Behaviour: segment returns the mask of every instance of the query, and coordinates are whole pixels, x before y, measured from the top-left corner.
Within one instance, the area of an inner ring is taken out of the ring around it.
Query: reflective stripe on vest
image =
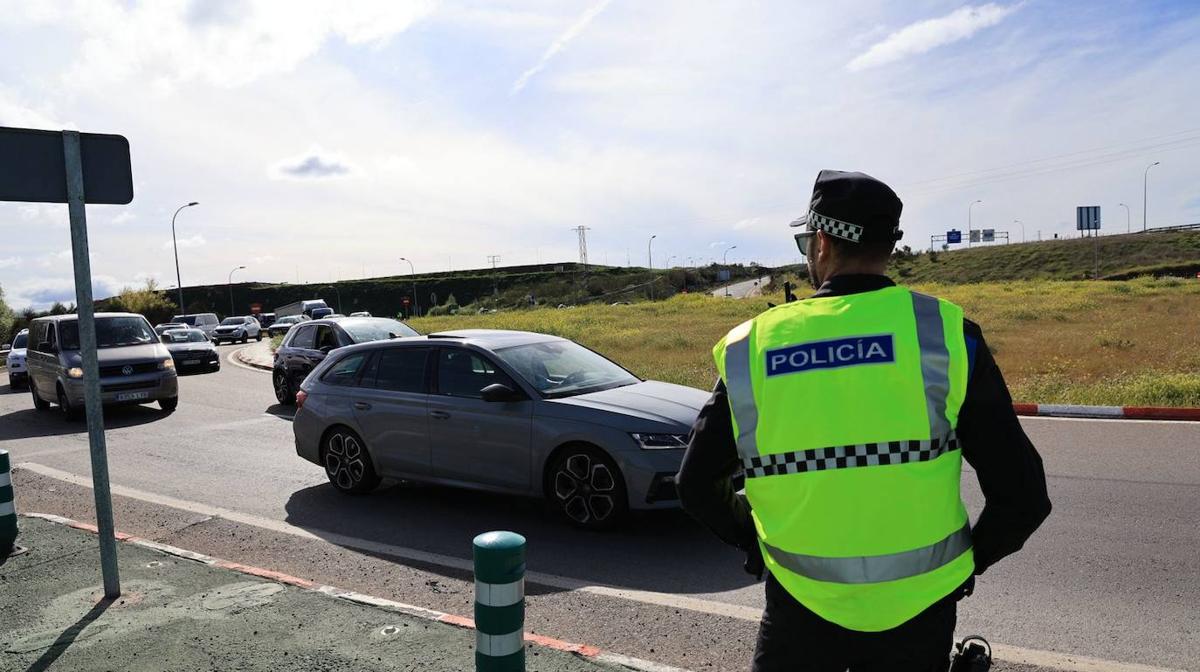
[[[971,547],[971,531],[967,524],[944,539],[925,547],[885,555],[856,557],[824,557],[791,553],[763,543],[764,547],[774,560],[788,570],[814,580],[848,584],[865,584],[897,580],[923,574],[951,562]]]
[[[758,413],[754,395],[750,362],[749,336],[753,322],[749,321],[737,327],[728,335],[726,342],[725,367],[727,389],[733,415],[737,422],[738,433],[736,437],[737,450],[741,459],[745,461],[758,457],[756,434],[758,419]]]

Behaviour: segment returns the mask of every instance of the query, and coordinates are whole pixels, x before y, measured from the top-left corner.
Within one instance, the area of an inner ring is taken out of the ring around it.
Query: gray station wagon
[[[306,377],[295,398],[298,406],[293,425],[297,454],[324,467],[332,486],[348,494],[371,491],[385,477],[548,498],[574,525],[603,528],[618,521],[628,510],[676,507],[675,479],[691,427],[709,394],[697,389],[641,379],[606,358],[572,341],[547,335],[513,331],[470,330],[362,344],[336,349]]]
[[[96,313],[95,318],[102,404],[106,405],[141,404],[157,401],[164,411],[173,411],[178,405],[177,377],[172,357],[143,315],[129,313]],[[28,380],[35,409],[44,410],[56,402],[67,418],[73,419],[82,415],[84,403],[83,369],[77,315],[60,315],[37,318],[30,324],[27,356]]]

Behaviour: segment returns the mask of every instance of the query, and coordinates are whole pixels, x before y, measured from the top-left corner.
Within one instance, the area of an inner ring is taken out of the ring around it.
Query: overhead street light
[[[1151,168],[1160,164],[1161,162],[1157,161],[1147,166],[1144,172],[1144,182],[1143,205],[1143,232],[1147,231],[1147,214],[1148,208],[1147,204],[1148,188],[1148,173]]]
[[[1131,222],[1130,209],[1128,205],[1123,203],[1118,203],[1119,207],[1125,207],[1127,214],[1127,234],[1131,232]]]
[[[649,237],[647,251],[648,249],[648,262],[649,270],[653,270],[652,255],[652,242],[657,237],[655,233]],[[654,280],[653,275],[651,275],[649,287],[649,293],[650,299],[654,300]]]
[[[972,212],[973,206],[982,202],[981,200],[977,199],[970,204],[968,210],[968,248],[970,248],[972,240],[971,241],[972,223]]]
[[[737,248],[737,245],[733,245],[725,250],[723,256],[723,266],[728,266],[727,258],[728,252],[732,250]],[[725,296],[728,297],[730,296],[729,287],[729,283],[731,280],[731,274],[725,288]]]
[[[198,202],[193,201],[186,204],[177,209],[172,218],[172,237],[177,275],[177,281],[179,301],[179,314],[187,313],[184,304],[180,271],[177,245],[175,229],[175,220],[180,211],[186,208],[198,205]]]
[[[420,314],[419,309],[419,301],[417,295],[417,286],[415,278],[415,267],[412,261],[404,257],[400,257],[399,260],[409,263],[410,269],[410,275],[413,276],[413,315],[419,317]]]
[[[231,308],[230,316],[234,316],[237,313],[234,301],[232,285],[232,278],[233,272],[247,268],[243,265],[239,265],[230,271],[227,281],[230,296]]]
[[[1024,226],[1022,221],[1018,219],[1013,219],[1014,223],[1019,224],[1021,228],[1022,234],[1022,243],[1026,242],[1025,231]]]
[[[337,299],[338,313],[341,314],[342,312],[342,306],[340,294],[340,289],[334,283],[324,286],[326,287],[334,289]]]

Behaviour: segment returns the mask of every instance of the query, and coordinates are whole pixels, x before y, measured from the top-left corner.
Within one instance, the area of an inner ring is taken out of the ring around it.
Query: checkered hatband
[[[859,225],[839,220],[819,214],[814,210],[810,209],[807,216],[807,223],[810,229],[817,229],[822,230],[831,235],[857,243],[862,237],[864,229]]]

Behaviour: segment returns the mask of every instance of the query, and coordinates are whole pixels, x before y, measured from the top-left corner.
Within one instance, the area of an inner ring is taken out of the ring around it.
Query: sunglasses
[[[800,253],[802,257],[807,257],[807,247],[811,239],[816,236],[817,230],[807,230],[793,235]]]

